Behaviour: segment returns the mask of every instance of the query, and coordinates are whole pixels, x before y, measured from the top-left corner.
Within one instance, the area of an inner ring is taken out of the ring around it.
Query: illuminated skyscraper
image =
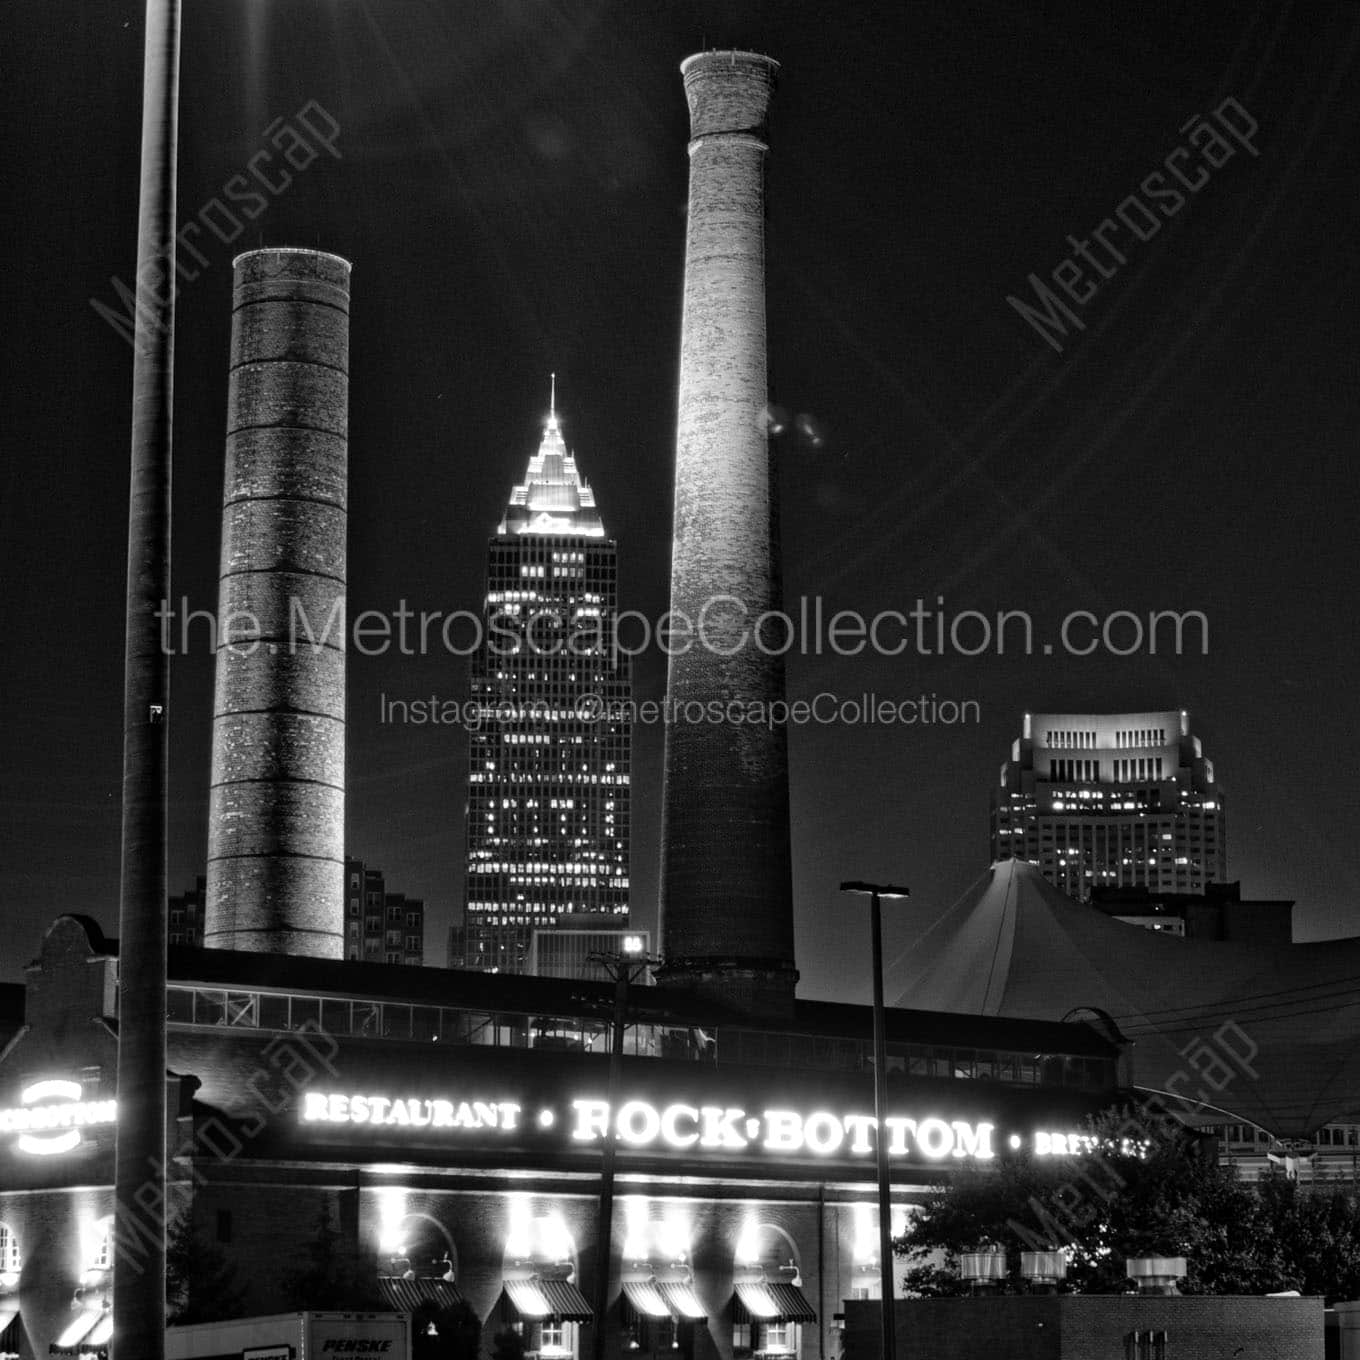
[[[1226,824],[1223,796],[1198,738],[1189,733],[1188,715],[1183,710],[1120,714],[1025,714],[1022,736],[1015,741],[992,796],[991,847],[993,860],[1022,859],[1036,864],[1046,879],[1075,899],[1088,900],[1095,888],[1141,885],[1154,892],[1197,893],[1226,878]]]
[[[471,690],[480,718],[470,736],[465,913],[462,958],[450,957],[453,966],[523,972],[533,930],[553,927],[561,915],[587,912],[628,919],[631,719],[622,709],[631,699],[631,659],[614,649],[618,545],[607,537],[591,492],[566,447],[554,408],[522,483],[514,487],[505,515],[490,543],[482,645],[471,663]]]

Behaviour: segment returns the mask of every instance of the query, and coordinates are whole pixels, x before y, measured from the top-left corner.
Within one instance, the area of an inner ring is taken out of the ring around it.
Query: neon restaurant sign
[[[755,1112],[738,1107],[628,1100],[611,1113],[608,1101],[584,1098],[530,1109],[512,1101],[390,1096],[364,1093],[308,1092],[299,1106],[299,1120],[305,1125],[381,1128],[401,1135],[428,1130],[461,1141],[466,1133],[480,1132],[497,1141],[513,1142],[525,1129],[558,1130],[562,1140],[576,1147],[600,1146],[611,1132],[622,1147],[707,1153],[754,1153],[780,1158],[800,1155],[868,1159],[876,1153],[878,1121],[870,1114],[766,1108]],[[1072,1155],[1084,1150],[1081,1134],[1054,1131],[998,1132],[996,1123],[925,1116],[889,1116],[884,1120],[889,1158],[903,1159],[989,1161],[1000,1147],[1042,1156]]]
[[[82,1129],[116,1122],[116,1100],[85,1101],[80,1083],[68,1080],[52,1079],[36,1082],[20,1092],[20,1106],[0,1110],[0,1135],[14,1133],[19,1135],[14,1145],[19,1152],[34,1155],[52,1155],[71,1151],[82,1142]]]

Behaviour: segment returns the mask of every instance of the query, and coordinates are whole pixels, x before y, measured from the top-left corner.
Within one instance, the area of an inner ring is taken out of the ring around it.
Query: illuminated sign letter
[[[739,1150],[748,1147],[748,1141],[734,1125],[745,1117],[745,1111],[739,1108],[702,1107],[700,1112],[702,1123],[700,1147]]]
[[[661,1118],[654,1106],[641,1100],[635,1100],[625,1103],[620,1109],[616,1123],[618,1135],[625,1142],[634,1146],[641,1146],[653,1142],[660,1132]]]
[[[954,1136],[950,1125],[940,1118],[929,1117],[920,1121],[916,1134],[917,1145],[923,1156],[934,1161],[948,1156],[954,1149]]]
[[[607,1101],[584,1099],[576,1099],[572,1103],[577,1115],[576,1125],[571,1137],[577,1141],[591,1141],[604,1138],[608,1132],[609,1106]]]
[[[781,1152],[797,1152],[804,1146],[803,1121],[796,1112],[783,1110],[765,1110],[764,1116],[767,1135],[763,1145],[766,1150]]]
[[[844,1140],[844,1130],[840,1119],[828,1112],[817,1112],[809,1116],[805,1122],[803,1132],[807,1147],[816,1154],[829,1155],[837,1151]]]
[[[907,1139],[908,1135],[916,1133],[917,1125],[915,1120],[899,1117],[890,1116],[885,1118],[884,1123],[890,1138],[888,1151],[891,1156],[902,1156],[907,1154],[909,1150]]]
[[[844,1118],[844,1126],[852,1141],[850,1147],[851,1152],[860,1155],[867,1155],[873,1151],[873,1145],[869,1137],[869,1130],[876,1129],[876,1121],[873,1117],[864,1115],[849,1115]]]
[[[328,1099],[324,1093],[309,1092],[304,1095],[304,1104],[302,1117],[305,1122],[324,1121],[328,1120]]]
[[[953,1155],[960,1158],[971,1157],[981,1160],[991,1159],[994,1155],[991,1143],[994,1126],[989,1123],[982,1123],[974,1126],[962,1121],[954,1121],[952,1125],[955,1142]]]
[[[683,1118],[696,1126],[699,1120],[699,1112],[697,1108],[681,1104],[667,1106],[661,1117],[661,1137],[666,1144],[677,1149],[686,1149],[693,1146],[700,1138],[696,1128],[694,1132],[681,1133],[677,1127],[678,1121]]]

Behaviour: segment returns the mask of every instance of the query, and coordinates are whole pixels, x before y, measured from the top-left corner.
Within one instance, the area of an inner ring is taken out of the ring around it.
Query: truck
[[[168,1327],[166,1333],[166,1360],[360,1360],[411,1360],[411,1314],[399,1312],[302,1311],[215,1322]]]

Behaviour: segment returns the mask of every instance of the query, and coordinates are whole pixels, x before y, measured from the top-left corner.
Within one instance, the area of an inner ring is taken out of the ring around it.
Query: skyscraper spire
[[[537,453],[530,458],[524,481],[512,488],[508,506],[498,530],[499,534],[578,534],[596,538],[605,536],[592,489],[580,474],[574,457],[567,449],[555,408],[555,372],[551,377],[550,412]]]

